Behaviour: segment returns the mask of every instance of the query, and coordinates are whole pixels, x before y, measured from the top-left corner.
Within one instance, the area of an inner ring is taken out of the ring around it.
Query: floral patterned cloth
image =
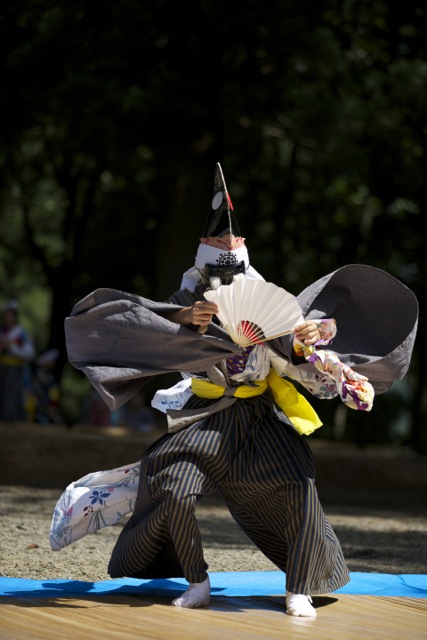
[[[141,462],[140,461],[115,469],[90,473],[67,487],[55,506],[51,526],[49,538],[52,550],[56,551],[97,530],[115,523],[128,513],[133,510],[138,488]]]
[[[330,393],[339,394],[343,403],[350,408],[357,410],[369,411],[372,409],[375,393],[373,388],[367,378],[357,373],[348,366],[343,364],[339,359],[336,353],[328,350],[312,350],[306,350],[305,356],[306,360],[310,362],[322,373],[326,375],[329,379],[325,384]],[[326,397],[324,388],[322,394],[313,393],[319,397]]]
[[[250,345],[242,349],[242,353],[237,355],[228,357],[226,361],[227,370],[230,376],[241,373],[245,371],[249,355],[254,350],[254,345]]]
[[[372,409],[375,392],[367,377],[358,374],[348,366],[342,363],[337,354],[330,350],[317,349],[319,346],[326,345],[333,341],[336,334],[336,324],[334,319],[315,320],[320,331],[321,339],[312,346],[308,347],[294,339],[294,351],[299,356],[303,356],[307,362],[312,363],[320,373],[325,375],[321,378],[317,378],[316,383],[307,389],[315,396],[321,398],[331,398],[339,395],[343,403],[350,408],[357,410],[369,411]]]

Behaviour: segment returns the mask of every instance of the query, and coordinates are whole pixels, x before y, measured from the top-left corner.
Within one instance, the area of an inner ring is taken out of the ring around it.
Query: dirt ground
[[[427,574],[427,459],[405,452],[382,450],[359,451],[353,447],[336,447],[330,444],[312,443],[318,471],[318,490],[325,512],[340,540],[350,571],[401,574]],[[27,431],[1,433],[3,445],[0,454],[0,575],[8,577],[42,579],[70,579],[86,581],[108,580],[107,567],[112,549],[125,520],[86,537],[59,551],[51,551],[48,538],[53,509],[66,483],[66,475],[49,483],[47,469],[55,470],[55,464],[61,464],[62,469],[69,467],[72,481],[84,475],[86,466],[76,470],[65,455],[75,447],[82,452],[95,449],[79,442],[72,443],[69,434],[67,449],[58,434],[37,434],[37,440],[32,443]],[[219,500],[215,497],[203,500],[198,507],[197,514],[205,549],[205,557],[211,572],[230,571],[276,570],[239,529]],[[119,443],[116,436],[113,449],[123,457],[121,464],[132,462],[135,456],[133,440]],[[113,459],[111,465],[99,466],[98,459],[85,462],[90,471],[113,467]],[[40,477],[37,470],[40,464],[45,465],[44,486],[40,486]],[[52,438],[60,446],[61,456],[52,446]],[[16,470],[16,459],[21,460],[21,468]],[[27,448],[32,452],[31,456],[22,453]],[[20,456],[14,456],[20,445]],[[125,444],[130,451],[120,450]]]
[[[0,530],[0,571],[3,576],[21,578],[46,579],[68,578],[85,581],[101,581],[109,579],[107,567],[110,554],[123,523],[108,527],[86,537],[59,551],[51,551],[48,538],[51,517],[58,495],[58,490],[11,486],[2,486],[0,496],[1,519]],[[427,514],[417,513],[412,509],[380,509],[376,507],[324,505],[325,510],[341,542],[350,571],[390,573],[427,573]],[[265,571],[277,569],[254,546],[235,524],[218,500],[210,499],[199,505],[197,513],[205,548],[205,555],[210,571]]]

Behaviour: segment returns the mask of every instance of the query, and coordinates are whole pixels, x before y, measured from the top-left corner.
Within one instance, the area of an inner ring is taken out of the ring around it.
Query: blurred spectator
[[[39,355],[36,361],[36,368],[33,383],[33,390],[35,401],[35,413],[34,418],[36,423],[45,424],[60,424],[64,423],[59,411],[60,389],[55,373],[55,366],[60,352],[56,349],[51,349]]]
[[[0,348],[0,421],[7,422],[20,422],[25,421],[27,417],[24,408],[24,386],[29,374],[29,364],[35,356],[35,350],[33,342],[24,328],[18,323],[18,302],[13,300],[8,302],[1,307]]]
[[[140,393],[129,400],[122,408],[120,412],[119,423],[123,426],[125,426],[141,432],[148,433],[155,429],[155,422],[154,413],[151,408],[146,405],[144,395]]]

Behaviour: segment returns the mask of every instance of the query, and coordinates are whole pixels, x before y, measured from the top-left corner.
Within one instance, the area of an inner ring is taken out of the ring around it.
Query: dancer
[[[308,287],[298,298],[305,317],[296,327],[293,334],[243,349],[234,344],[216,321],[217,306],[204,298],[204,291],[244,278],[263,279],[250,265],[245,241],[240,234],[220,166],[216,166],[213,201],[193,267],[184,274],[180,290],[164,304],[110,289],[98,289],[76,305],[65,323],[69,361],[86,374],[112,410],[136,394],[149,377],[172,371],[183,371],[182,381],[170,389],[157,392],[152,405],[166,411],[169,431],[146,450],[137,473],[140,482],[134,497],[128,481],[126,497],[131,514],[114,547],[108,569],[111,577],[159,578],[184,576],[190,585],[183,595],[172,601],[175,606],[193,608],[210,604],[210,584],[196,517],[196,503],[205,496],[219,493],[238,525],[254,543],[283,573],[288,615],[315,617],[311,596],[334,592],[349,581],[349,574],[338,539],[324,513],[316,492],[314,460],[306,436],[322,425],[315,411],[289,380],[294,379],[317,397],[329,398],[339,396],[350,408],[370,411],[375,392],[384,392],[407,372],[415,337],[418,308],[413,292],[383,271],[360,265],[345,266]],[[93,474],[70,486],[57,504],[51,531],[52,548],[60,548],[91,531],[114,521],[113,510],[105,504],[136,465],[129,465],[122,470]],[[69,516],[75,489],[102,483],[109,487],[103,506],[91,529],[81,530],[77,509]],[[388,316],[386,337],[381,322],[400,303],[401,314]],[[333,341],[334,351],[323,348]]]

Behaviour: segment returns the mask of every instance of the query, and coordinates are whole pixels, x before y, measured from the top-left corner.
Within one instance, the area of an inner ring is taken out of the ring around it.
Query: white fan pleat
[[[247,346],[258,342],[275,338],[292,332],[295,325],[303,320],[302,311],[295,297],[284,289],[272,283],[261,280],[240,279],[230,285],[223,285],[215,290],[209,290],[205,292],[206,299],[217,304],[219,310],[217,315],[224,328],[235,342],[241,346]]]

